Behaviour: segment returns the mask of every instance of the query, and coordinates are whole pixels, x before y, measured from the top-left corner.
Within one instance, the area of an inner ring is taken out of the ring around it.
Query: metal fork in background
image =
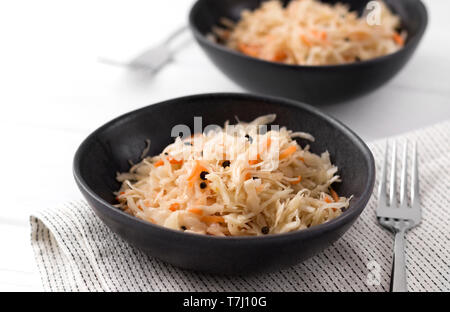
[[[120,62],[116,61],[106,58],[99,58],[99,61],[106,64],[113,65],[129,67],[131,69],[135,69],[148,71],[154,74],[167,64],[172,61],[174,55],[177,49],[171,49],[171,43],[178,37],[185,32],[188,28],[186,25],[174,31],[172,34],[171,34],[161,43],[143,52],[128,62]]]
[[[384,227],[395,234],[391,280],[390,290],[394,292],[407,291],[405,256],[405,232],[421,223],[421,209],[419,201],[419,187],[418,174],[417,151],[417,143],[414,143],[412,159],[411,190],[411,204],[409,205],[407,199],[407,166],[408,142],[405,142],[403,151],[401,179],[400,186],[400,198],[398,202],[396,192],[396,173],[397,145],[395,140],[392,147],[392,155],[390,181],[390,193],[388,198],[386,188],[387,155],[388,149],[388,142],[386,142],[386,148],[381,178],[380,182],[378,204],[376,212],[378,222]]]

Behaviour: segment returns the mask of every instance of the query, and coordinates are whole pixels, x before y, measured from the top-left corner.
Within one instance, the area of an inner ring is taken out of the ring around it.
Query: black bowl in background
[[[395,53],[370,60],[350,64],[323,66],[299,66],[265,61],[250,57],[207,39],[206,35],[211,32],[212,27],[219,24],[220,17],[226,17],[235,21],[239,20],[242,9],[256,9],[263,0],[198,0],[192,8],[189,17],[190,27],[197,41],[216,66],[231,79],[246,89],[256,92],[270,95],[281,96],[299,100],[312,104],[316,104],[337,102],[360,96],[376,89],[393,77],[409,60],[423,36],[428,20],[426,8],[420,0],[384,0],[387,4],[402,20],[402,28],[407,31],[408,37],[404,47]],[[335,3],[339,2],[349,4],[351,9],[361,12],[369,0],[323,0],[323,2]]]
[[[288,100],[240,94],[207,94],[180,98],[156,104],[128,113],[109,122],[94,132],[81,144],[74,157],[74,176],[79,188],[93,210],[108,227],[133,245],[162,260],[183,268],[216,273],[235,274],[273,270],[295,264],[321,251],[338,239],[350,226],[364,209],[372,193],[375,175],[374,162],[371,152],[358,136],[341,123],[309,106]],[[314,135],[316,139],[311,145],[312,152],[319,153],[329,150],[332,162],[338,166],[343,182],[335,185],[340,195],[353,196],[349,208],[339,217],[327,223],[296,232],[258,237],[217,237],[185,233],[149,223],[127,214],[112,206],[115,202],[113,192],[118,190],[120,185],[115,179],[116,172],[129,171],[129,161],[138,162],[147,138],[151,140],[149,155],[159,154],[165,146],[173,142],[171,135],[172,126],[184,124],[193,129],[194,116],[203,116],[203,127],[210,124],[222,125],[227,120],[234,121],[236,116],[245,121],[250,121],[262,114],[277,113],[276,124],[295,131],[305,131]]]

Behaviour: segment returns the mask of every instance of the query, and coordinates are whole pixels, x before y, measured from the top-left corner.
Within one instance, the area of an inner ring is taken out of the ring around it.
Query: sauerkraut
[[[254,11],[244,10],[239,21],[235,23],[227,19],[222,19],[222,25],[213,29],[213,34],[210,38],[221,42],[230,48],[250,56],[270,61],[301,65],[331,65],[362,61],[374,58],[395,52],[403,47],[407,35],[405,31],[399,31],[401,24],[399,17],[391,12],[387,6],[381,1],[370,1],[366,15],[359,17],[357,12],[350,11],[348,6],[338,3],[333,5],[314,0],[291,0],[285,8],[279,0],[266,1]]]
[[[123,183],[116,195],[118,202],[117,207],[138,218],[169,228],[188,232],[221,236],[261,235],[283,233],[304,229],[326,222],[339,216],[349,204],[350,198],[339,196],[332,188],[332,184],[339,181],[338,168],[331,163],[329,153],[325,152],[320,155],[310,152],[309,145],[301,147],[294,138],[300,138],[313,141],[312,135],[302,132],[292,132],[284,127],[264,126],[275,121],[276,115],[265,115],[249,123],[241,122],[231,126],[227,121],[224,127],[217,127],[207,132],[195,134],[184,138],[178,137],[157,156],[144,158],[141,162],[132,166],[129,172],[117,174],[117,180]]]

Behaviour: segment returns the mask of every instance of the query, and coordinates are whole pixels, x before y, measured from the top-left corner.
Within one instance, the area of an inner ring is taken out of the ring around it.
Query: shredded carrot
[[[173,211],[173,212],[180,209],[180,204],[178,203],[174,203],[170,205],[169,210]]]
[[[324,198],[325,202],[330,203],[332,203],[331,199],[328,197],[326,197]]]
[[[187,180],[188,180],[188,184],[191,188],[193,186],[195,181],[200,177],[200,173],[203,171],[207,171],[207,169],[201,165],[199,161],[196,161],[196,163],[190,175]]]
[[[259,55],[260,49],[259,47],[246,44],[242,43],[239,43],[238,47],[241,52],[247,55],[254,57],[258,57]]]
[[[399,34],[398,33],[394,33],[393,38],[393,39],[398,45],[402,46],[404,45],[404,41],[403,37]]]
[[[160,160],[153,165],[156,167],[158,167],[164,165],[164,161],[162,160]]]
[[[196,161],[196,163],[189,177],[188,176],[188,180],[192,180],[198,176],[203,171],[207,171],[200,163],[199,161]]]
[[[339,201],[339,197],[336,191],[335,191],[331,188],[330,187],[330,191],[333,198],[335,202],[338,202]]]
[[[323,31],[311,30],[311,32],[314,36],[323,41],[326,41],[327,37],[327,35],[326,31]]]
[[[259,156],[258,154],[258,159],[254,160],[249,160],[249,164],[252,165],[256,164],[260,162]]]
[[[202,216],[201,219],[202,222],[209,223],[224,223],[225,221],[223,217],[219,216]]]
[[[183,160],[181,159],[182,160],[177,160],[173,158],[169,157],[167,158],[170,164],[183,164]]]
[[[203,214],[203,210],[198,208],[191,208],[187,210],[189,211],[188,212],[199,215],[200,217]]]
[[[283,51],[280,50],[276,52],[271,59],[271,61],[279,62],[285,60],[287,58],[287,54]]]
[[[312,44],[311,43],[307,38],[306,36],[302,34],[300,37],[301,41],[306,45],[309,47],[311,47]]]
[[[271,143],[271,138],[270,137],[268,138],[267,139],[266,145],[267,149],[270,149]]]
[[[144,204],[146,207],[150,207],[151,205],[150,201],[146,200],[145,199]]]
[[[253,160],[249,160],[248,162],[251,166],[252,165],[259,163],[261,161],[260,154],[257,154],[257,159]]]
[[[297,184],[301,182],[302,178],[301,176],[298,176],[297,180],[290,182],[292,184]]]
[[[247,180],[251,178],[251,174],[250,173],[246,173],[245,178],[245,180]]]
[[[290,146],[282,152],[280,154],[279,159],[283,159],[288,157],[294,153],[297,149],[298,148],[294,145],[292,145]]]
[[[297,158],[303,162],[306,160],[302,157]]]

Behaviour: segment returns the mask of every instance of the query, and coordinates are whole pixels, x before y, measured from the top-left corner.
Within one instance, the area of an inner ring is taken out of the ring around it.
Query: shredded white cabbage
[[[253,11],[244,10],[238,23],[225,19],[221,20],[222,27],[213,27],[213,34],[208,37],[212,40],[222,42],[227,46],[250,56],[270,61],[281,62],[288,64],[309,65],[323,65],[340,64],[370,59],[392,53],[402,48],[407,36],[406,31],[397,32],[401,24],[398,16],[392,13],[383,1],[372,1],[367,15],[359,17],[357,12],[350,11],[348,6],[341,3],[337,3],[333,5],[314,0],[292,0],[285,8],[279,0],[270,0],[262,3],[260,7]]]
[[[174,143],[167,146],[160,155],[143,159],[140,163],[133,165],[129,172],[117,174],[117,180],[123,183],[117,194],[118,207],[139,218],[173,229],[183,230],[189,232],[222,236],[257,235],[283,233],[303,229],[326,222],[340,215],[343,209],[348,207],[350,198],[340,197],[331,188],[331,184],[339,181],[338,168],[331,163],[328,151],[319,156],[309,151],[309,146],[302,148],[292,137],[298,137],[315,140],[309,133],[288,131],[284,126],[279,129],[263,125],[275,121],[276,115],[265,115],[249,123],[240,122],[232,126],[227,122],[224,127],[183,139],[177,137]]]

